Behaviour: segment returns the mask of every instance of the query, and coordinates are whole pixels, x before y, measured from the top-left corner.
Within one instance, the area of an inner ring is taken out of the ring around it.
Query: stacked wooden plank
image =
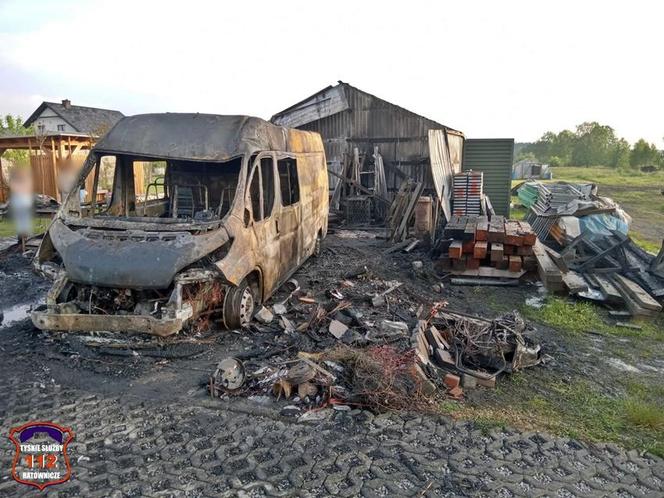
[[[453,216],[446,226],[443,237],[451,240],[446,252],[441,257],[437,264],[438,268],[458,275],[488,277],[497,277],[518,278],[527,270],[535,269],[536,261],[533,251],[533,247],[537,241],[536,235],[525,221],[507,220],[501,216],[493,215],[490,220],[487,216]]]
[[[454,175],[453,182],[453,215],[460,216],[479,216],[481,213],[481,205],[483,193],[483,172],[478,172],[470,171]]]
[[[423,188],[423,184],[410,180],[403,182],[391,205],[387,219],[388,234],[387,238],[392,243],[404,241],[408,238],[408,231],[415,208]]]

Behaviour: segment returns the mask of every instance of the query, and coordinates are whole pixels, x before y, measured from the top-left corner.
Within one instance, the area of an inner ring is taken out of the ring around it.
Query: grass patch
[[[16,231],[13,221],[4,219],[0,221],[0,237],[7,237],[16,236]],[[35,234],[41,234],[47,229],[51,219],[43,218],[35,218],[33,228]]]
[[[639,448],[664,457],[664,407],[662,399],[652,401],[653,391],[652,386],[643,385],[641,389],[633,392],[626,388],[624,394],[612,396],[601,393],[596,385],[586,379],[567,381],[557,379],[541,380],[535,385],[512,381],[526,374],[518,374],[501,380],[502,390],[499,397],[511,399],[509,403],[497,407],[494,402],[485,402],[460,404],[455,408],[441,406],[441,411],[457,419],[470,420],[483,432],[489,432],[492,428],[511,426],[526,430],[542,430],[556,435],[596,442],[614,442],[629,448]],[[449,405],[453,402],[446,401],[443,405]]]
[[[664,325],[660,316],[648,319],[632,319],[631,322],[643,328],[640,330],[618,327],[607,322],[600,314],[599,308],[592,303],[584,301],[575,301],[555,296],[548,296],[542,309],[536,309],[524,304],[521,309],[523,315],[530,319],[557,329],[564,334],[578,335],[587,332],[597,332],[609,335],[636,337],[651,340],[664,341]]]
[[[625,402],[626,419],[629,423],[635,426],[647,429],[664,430],[664,407],[655,405],[654,403],[646,402],[639,400],[629,400]]]
[[[552,168],[553,172],[553,181],[588,182],[606,186],[623,186],[642,187],[660,184],[664,183],[664,170],[660,170],[652,173],[644,173],[639,170],[623,170],[612,168],[599,166],[585,167],[571,167],[558,167]]]
[[[630,231],[629,234],[630,238],[638,245],[642,247],[645,250],[653,254],[657,254],[661,248],[661,244],[656,243],[646,239],[638,232],[634,231]]]

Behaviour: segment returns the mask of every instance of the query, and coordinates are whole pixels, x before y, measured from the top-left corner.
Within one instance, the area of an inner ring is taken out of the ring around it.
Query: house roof
[[[121,112],[113,110],[74,105],[65,106],[61,103],[47,102],[43,102],[25,122],[23,126],[28,127],[48,108],[73,127],[78,132],[96,135],[101,135],[113,126],[124,116]]]
[[[163,113],[137,115],[122,118],[94,147],[94,151],[125,154],[141,157],[221,162],[244,154],[270,150],[308,152],[322,151],[322,142],[316,133],[288,129],[275,125],[259,118],[239,115],[219,115],[192,113]]]

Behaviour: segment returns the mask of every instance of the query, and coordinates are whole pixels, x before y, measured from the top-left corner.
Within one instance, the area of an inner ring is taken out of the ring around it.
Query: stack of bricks
[[[503,216],[493,215],[490,220],[487,216],[453,216],[447,225],[444,232],[444,238],[452,240],[449,246],[447,254],[443,254],[437,266],[445,270],[452,270],[452,273],[478,269],[485,266],[520,274],[522,270],[530,271],[537,269],[537,261],[533,254],[533,248],[537,239],[536,235],[527,222],[515,220],[506,220]]]

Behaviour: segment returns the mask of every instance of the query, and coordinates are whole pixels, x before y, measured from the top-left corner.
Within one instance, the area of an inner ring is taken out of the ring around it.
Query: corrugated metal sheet
[[[423,182],[429,187],[433,187],[430,176],[428,131],[434,129],[449,129],[443,125],[388,102],[341,81],[337,86],[327,88],[272,117],[272,122],[320,133],[323,138],[328,164],[333,167],[344,163],[344,155],[351,155],[353,147],[358,147],[361,153],[372,154],[376,145],[384,160],[387,186],[390,191],[396,191],[402,181],[402,177],[393,171],[395,166],[406,175]],[[325,111],[319,111],[318,107],[328,98],[330,103]],[[345,102],[345,106],[334,107],[331,102]]]
[[[446,220],[450,220],[452,215],[450,201],[452,193],[452,186],[453,174],[461,172],[461,164],[453,164],[451,157],[451,152],[449,147],[450,137],[442,130],[429,130],[428,135],[430,158],[431,173],[435,192],[438,199],[441,204]],[[456,144],[456,140],[452,141]],[[458,158],[460,161],[460,153]]]
[[[469,170],[480,171],[484,173],[484,193],[488,195],[497,214],[509,217],[510,203],[511,173],[513,158],[514,139],[466,139],[464,143],[463,156],[463,171]]]
[[[335,87],[329,87],[283,111],[273,116],[270,120],[276,124],[287,127],[296,128],[311,122],[334,115],[348,109],[348,103],[343,90],[340,85]]]

